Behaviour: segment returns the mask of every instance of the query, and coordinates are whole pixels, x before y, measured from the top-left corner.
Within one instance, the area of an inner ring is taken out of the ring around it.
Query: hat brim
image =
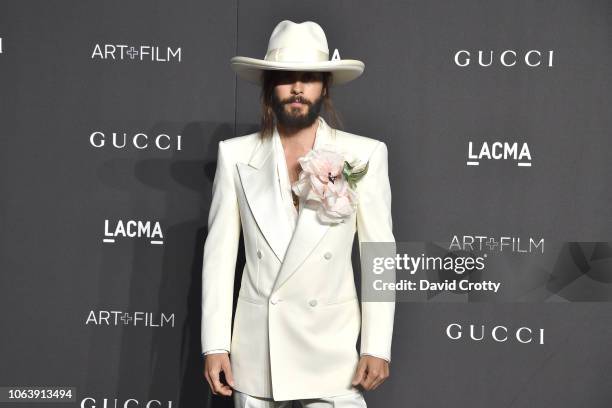
[[[267,70],[280,70],[303,71],[326,72],[331,72],[333,78],[331,86],[343,84],[351,81],[357,78],[363,73],[365,66],[362,61],[350,59],[316,62],[311,63],[293,62],[275,62],[247,57],[237,56],[230,59],[232,68],[240,78],[255,84],[261,84],[262,71]]]

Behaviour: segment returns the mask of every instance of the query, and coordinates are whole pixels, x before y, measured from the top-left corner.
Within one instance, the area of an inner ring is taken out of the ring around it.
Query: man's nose
[[[301,91],[303,90],[303,83],[301,80],[297,80],[293,82],[292,86],[292,90]]]

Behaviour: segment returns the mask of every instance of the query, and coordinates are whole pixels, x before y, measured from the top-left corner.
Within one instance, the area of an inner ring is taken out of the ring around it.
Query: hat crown
[[[264,60],[278,62],[317,62],[329,60],[329,50],[326,36],[321,26],[315,22],[309,21],[298,23],[288,20],[282,20],[274,29],[269,40],[268,47]]]

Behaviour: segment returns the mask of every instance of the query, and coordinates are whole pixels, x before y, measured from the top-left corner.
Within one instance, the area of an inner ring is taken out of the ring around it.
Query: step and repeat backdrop
[[[272,29],[280,20],[315,21],[325,29],[331,53],[364,61],[366,68],[359,80],[330,89],[347,131],[385,141],[389,148],[389,174],[393,197],[393,227],[399,250],[424,261],[430,255],[457,260],[462,253],[485,259],[486,268],[457,275],[437,268],[399,273],[407,295],[398,297],[389,380],[365,396],[370,407],[608,407],[612,405],[612,126],[612,3],[606,0],[494,1],[157,1],[52,2],[11,0],[0,3],[0,407],[231,407],[231,399],[211,395],[204,377],[200,345],[201,265],[219,141],[256,131],[259,123],[259,87],[237,79],[228,63],[235,54],[263,58]],[[236,274],[240,274],[245,257],[241,247]],[[32,390],[52,390],[44,398]],[[354,246],[354,265],[361,263]],[[368,283],[356,274],[359,287]]]

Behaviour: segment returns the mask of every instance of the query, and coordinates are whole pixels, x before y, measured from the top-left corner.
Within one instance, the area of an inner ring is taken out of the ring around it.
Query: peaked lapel
[[[269,245],[279,260],[283,262],[288,244],[291,238],[291,228],[286,217],[281,216],[285,210],[282,201],[277,175],[275,158],[273,152],[272,139],[269,137],[265,139],[260,139],[247,165],[238,161],[237,166],[243,190],[249,206],[257,224]]]
[[[316,207],[309,207],[301,198],[300,203],[300,210],[296,226],[286,251],[286,255],[276,279],[273,287],[272,292],[276,290],[290,278],[313,250],[320,241],[331,226],[331,224],[324,224],[319,221],[316,212]],[[320,147],[326,144],[335,144],[336,140],[331,133],[332,130],[320,115],[319,117],[319,125],[317,130],[314,148]]]

